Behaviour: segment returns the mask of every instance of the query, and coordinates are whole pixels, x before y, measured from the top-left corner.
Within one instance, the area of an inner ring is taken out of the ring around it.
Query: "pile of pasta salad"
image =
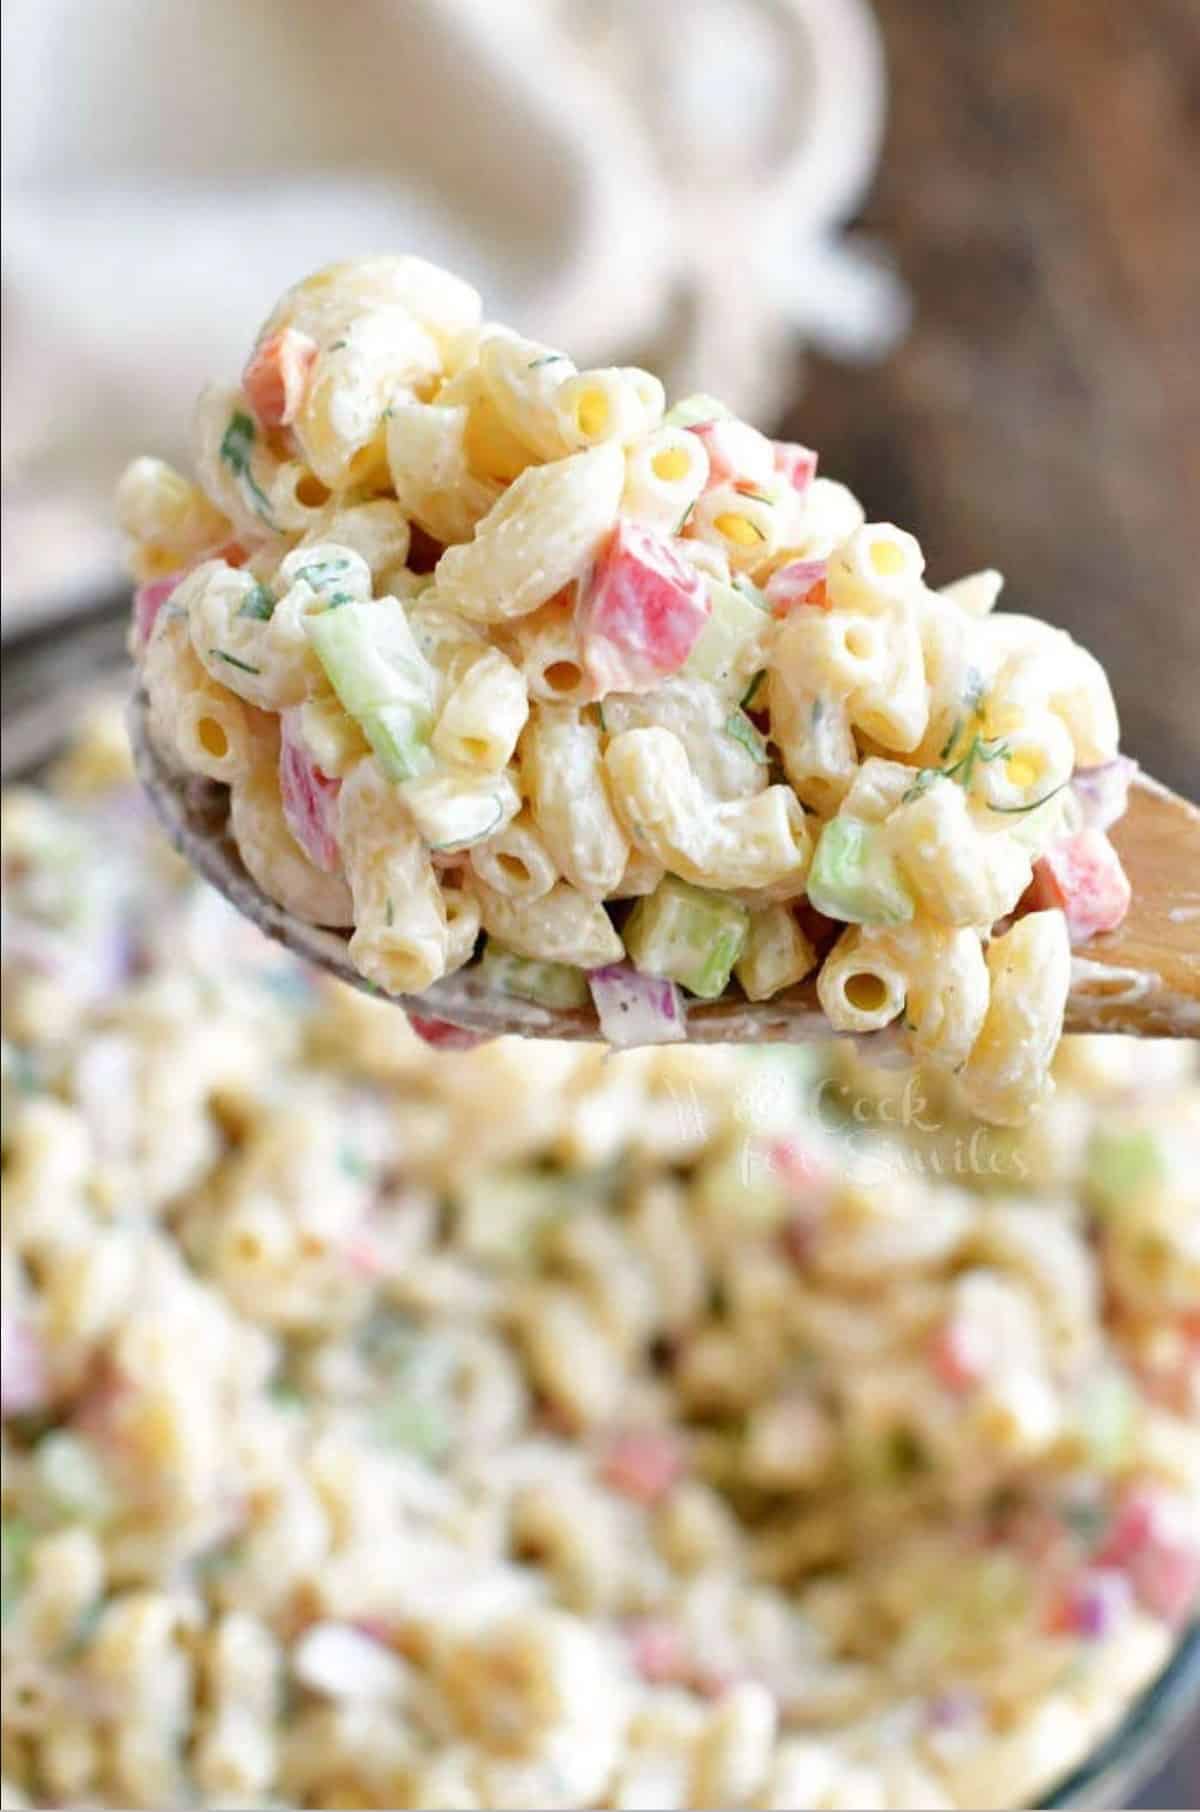
[[[385,994],[410,997],[469,964],[496,993],[551,1008],[588,1008],[611,1043],[679,1042],[693,1003],[773,1000],[810,976],[833,1029],[864,1034],[900,1021],[921,1060],[962,1074],[976,1112],[1015,1124],[1042,1098],[1070,984],[1071,944],[1118,926],[1131,892],[1106,830],[1122,812],[1132,764],[1119,756],[1117,716],[1103,669],[1065,633],[1024,615],[993,614],[1001,578],[989,571],[931,590],[914,537],[865,513],[804,446],[773,441],[705,395],[667,405],[660,381],[640,369],[578,370],[562,352],[482,322],[478,294],[420,259],[389,257],[326,268],[288,292],[263,327],[238,386],[206,390],[194,420],[197,484],[150,457],[128,468],[118,498],[137,580],[134,639],[157,742],[170,760],[230,787],[232,832],[251,878],[299,919],[347,931],[356,968]]]
[[[183,869],[141,815],[116,716],[103,716],[59,765],[51,785],[4,796],[3,1806],[1008,1808],[1033,1803],[1103,1737],[1168,1659],[1200,1584],[1200,1266],[1195,1240],[1200,1108],[1194,1050],[1065,1041],[1053,1100],[1027,1130],[993,1129],[966,1115],[957,1085],[940,1071],[864,1069],[851,1055],[498,1042],[434,1055],[395,1008],[302,969]]]

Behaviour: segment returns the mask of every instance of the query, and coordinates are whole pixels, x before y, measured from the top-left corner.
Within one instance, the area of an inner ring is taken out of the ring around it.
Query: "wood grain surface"
[[[812,360],[803,401],[787,415],[787,430],[821,448],[824,471],[851,482],[874,515],[896,520],[920,534],[936,582],[987,564],[1007,572],[1007,605],[1060,622],[1093,648],[1110,672],[1121,708],[1125,744],[1150,772],[1194,799],[1200,796],[1200,10],[1198,0],[873,0],[885,34],[892,88],[890,127],[881,173],[861,224],[893,250],[915,299],[912,335],[883,365],[854,371]]]

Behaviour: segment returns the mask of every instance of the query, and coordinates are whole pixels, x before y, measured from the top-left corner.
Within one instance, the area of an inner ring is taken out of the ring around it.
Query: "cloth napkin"
[[[385,250],[415,250],[472,278],[484,292],[489,313],[564,346],[582,361],[651,361],[672,386],[702,387],[768,422],[797,339],[817,339],[852,357],[879,353],[904,325],[904,295],[877,252],[841,231],[869,184],[879,152],[885,86],[877,32],[865,0],[129,0],[7,0],[4,12],[4,633],[82,604],[119,580],[110,491],[124,461],[141,450],[184,461],[189,400],[210,377],[237,372],[259,321],[289,282],[326,261]]]

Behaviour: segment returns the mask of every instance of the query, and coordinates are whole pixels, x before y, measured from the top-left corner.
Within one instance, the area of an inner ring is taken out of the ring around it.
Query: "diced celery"
[[[28,1578],[33,1535],[30,1526],[23,1518],[5,1515],[0,1523],[0,1620],[6,1620],[24,1591]]]
[[[627,954],[642,973],[674,980],[701,999],[720,997],[746,941],[750,917],[748,909],[732,899],[707,892],[668,874],[652,894],[639,900],[624,929]]]
[[[551,1008],[573,1008],[585,1006],[589,999],[586,973],[581,968],[561,963],[524,959],[489,938],[477,969],[479,978],[498,993],[530,1001]]]
[[[751,720],[740,709],[734,711],[725,723],[725,733],[741,745],[758,765],[768,765],[769,757],[765,740]]]
[[[64,1430],[45,1435],[38,1445],[34,1457],[34,1468],[41,1495],[49,1511],[57,1517],[99,1524],[109,1521],[116,1508],[114,1494],[99,1459],[85,1440]]]
[[[433,765],[429,742],[433,724],[434,676],[413,635],[400,600],[388,597],[369,603],[353,602],[307,617],[306,628],[325,673],[347,712],[359,721],[384,772],[396,780],[409,779]]]
[[[1160,1182],[1164,1169],[1162,1152],[1155,1134],[1147,1129],[1099,1131],[1092,1138],[1087,1155],[1086,1187],[1089,1198],[1100,1210],[1117,1213],[1145,1189]]]
[[[912,920],[915,903],[899,875],[891,855],[881,843],[878,826],[840,816],[827,823],[817,843],[807,885],[810,903],[826,916],[846,922],[873,925],[894,925]]]
[[[769,612],[743,590],[715,579],[709,579],[710,613],[681,670],[683,675],[742,693],[751,678],[762,665],[760,650],[771,621]]]
[[[1116,1472],[1128,1464],[1134,1447],[1138,1420],[1138,1396],[1131,1382],[1115,1369],[1108,1369],[1093,1378],[1082,1392],[1076,1407],[1076,1424],[1080,1441],[1090,1466],[1103,1473]]]
[[[703,393],[696,393],[678,401],[666,413],[663,419],[666,426],[689,427],[715,420],[731,419],[733,412],[724,404],[713,397]]]
[[[401,1385],[375,1410],[372,1429],[381,1444],[402,1449],[430,1462],[442,1459],[451,1444],[452,1432],[444,1408],[434,1401],[412,1394]]]
[[[578,1186],[564,1175],[540,1175],[518,1170],[511,1172],[488,1171],[482,1179],[464,1184],[454,1204],[455,1242],[466,1256],[489,1266],[522,1267],[533,1262],[542,1233],[580,1198]]]

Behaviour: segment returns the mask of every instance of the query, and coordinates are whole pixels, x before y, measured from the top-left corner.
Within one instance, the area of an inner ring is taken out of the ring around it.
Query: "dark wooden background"
[[[896,520],[921,536],[935,583],[988,564],[1007,572],[1006,604],[1060,622],[1091,646],[1108,668],[1122,713],[1124,745],[1164,780],[1200,798],[1200,0],[872,0],[885,34],[893,95],[884,165],[861,224],[891,247],[914,296],[915,320],[908,341],[881,366],[856,370],[812,360],[803,400],[788,417],[789,432],[821,448],[824,470],[851,483],[873,515]],[[1147,1807],[1200,1805],[1200,1730],[1193,1730],[1172,1767],[1146,1786],[1137,1803]]]
[[[1164,780],[1200,797],[1200,0],[873,0],[886,40],[893,94],[885,162],[861,224],[892,248],[915,299],[915,323],[908,341],[881,366],[854,371],[813,360],[803,401],[787,418],[791,431],[821,448],[824,469],[857,489],[872,513],[919,533],[936,583],[987,564],[1007,573],[1006,604],[1061,623],[1094,648],[1114,679],[1126,747]]]

